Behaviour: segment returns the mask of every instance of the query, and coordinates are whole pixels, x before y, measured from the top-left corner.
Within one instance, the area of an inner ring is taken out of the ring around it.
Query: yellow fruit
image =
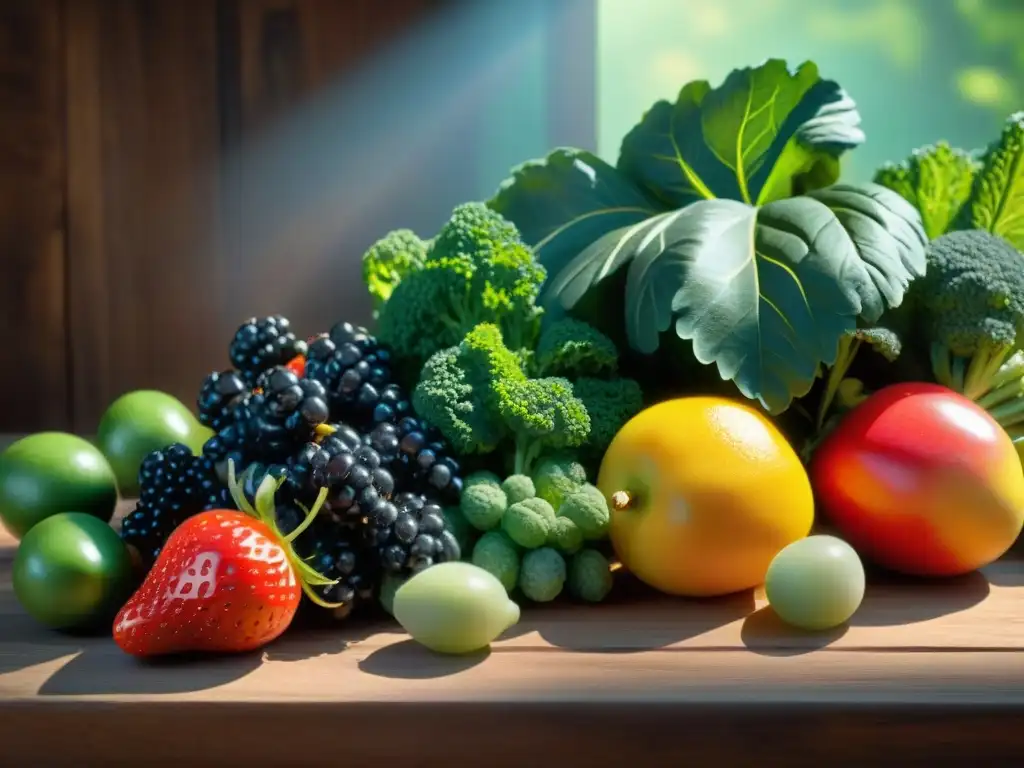
[[[660,403],[640,413],[621,428],[604,457],[597,484],[612,506],[610,537],[622,564],[641,580],[664,593],[700,598],[731,593],[760,585],[774,556],[785,546],[808,535],[813,522],[813,499],[810,483],[800,459],[776,427],[758,411],[746,405],[717,397],[690,397]]]

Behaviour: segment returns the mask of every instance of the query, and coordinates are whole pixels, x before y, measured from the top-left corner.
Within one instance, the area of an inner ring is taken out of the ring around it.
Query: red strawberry
[[[288,361],[285,367],[291,371],[297,376],[302,378],[305,374],[306,357],[302,355],[298,355]]]
[[[257,649],[279,637],[293,621],[303,590],[318,603],[326,605],[309,587],[334,583],[320,576],[294,554],[290,542],[297,532],[285,538],[273,523],[273,495],[278,483],[267,477],[257,491],[255,509],[244,499],[229,462],[229,483],[236,502],[245,511],[211,510],[191,517],[173,532],[141,587],[117,614],[113,629],[114,640],[126,653],[141,657],[190,651],[243,652]],[[323,492],[297,533],[305,528],[323,504]]]

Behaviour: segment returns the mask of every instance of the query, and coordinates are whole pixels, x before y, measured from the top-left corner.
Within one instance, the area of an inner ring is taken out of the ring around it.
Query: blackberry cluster
[[[232,422],[235,408],[244,401],[250,390],[243,378],[234,370],[212,373],[203,381],[198,400],[198,417],[200,422],[218,432]]]
[[[306,354],[306,343],[296,337],[290,329],[290,323],[287,318],[277,315],[261,319],[251,318],[238,329],[229,347],[229,357],[233,366],[250,387],[255,385],[260,375],[272,367],[286,364],[294,358]]]
[[[374,423],[394,421],[408,414],[411,408],[402,388],[393,382],[390,353],[364,328],[343,322],[335,325],[328,334],[321,334],[310,342],[306,363],[306,376],[323,384],[329,394],[331,413],[343,414],[346,422],[355,426],[364,427]]]
[[[199,419],[217,433],[204,445],[202,458],[189,458],[176,447],[146,460],[140,506],[125,520],[123,534],[152,563],[166,538],[186,516],[212,506],[235,507],[226,488],[230,460],[250,502],[266,476],[283,481],[275,494],[276,524],[284,534],[295,531],[323,488],[327,499],[314,521],[292,542],[298,554],[337,584],[316,588],[325,601],[344,604],[341,615],[375,595],[384,575],[405,576],[436,563],[460,558],[457,540],[447,528],[441,505],[457,504],[462,486],[459,465],[439,433],[414,415],[406,392],[393,378],[391,354],[364,328],[341,322],[307,344],[296,339],[286,318],[278,316],[249,321],[238,329],[228,351],[234,368],[208,375],[198,397]],[[301,354],[303,365],[292,362]]]
[[[382,457],[400,487],[414,492],[438,495],[441,499],[453,503],[457,501],[461,493],[462,483],[459,464],[451,455],[447,445],[438,431],[421,420],[411,416],[400,419],[397,424],[385,422],[377,424],[369,434],[369,443]]]
[[[206,509],[234,507],[227,489],[216,476],[212,462],[201,457],[195,457],[186,445],[175,443],[165,449],[152,452],[143,461],[139,472],[140,497],[135,509],[124,518],[121,525],[121,538],[138,552],[144,567],[148,570],[155,561],[168,537],[187,518]]]

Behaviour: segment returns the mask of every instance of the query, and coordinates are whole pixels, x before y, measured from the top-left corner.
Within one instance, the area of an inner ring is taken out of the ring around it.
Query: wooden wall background
[[[374,239],[392,227],[435,228],[452,205],[476,193],[474,114],[516,77],[526,53],[515,54],[515,30],[497,22],[486,29],[456,28],[431,42],[411,43],[420,58],[385,65],[376,82],[401,82],[432,66],[435,79],[473,67],[472,57],[507,38],[509,52],[446,117],[435,92],[412,104],[381,104],[381,130],[398,126],[421,142],[399,169],[377,174],[388,158],[360,158],[354,141],[377,130],[365,107],[372,80],[345,77],[457,4],[448,0],[0,0],[0,361],[0,434],[62,428],[91,434],[107,403],[134,388],[159,388],[191,402],[205,373],[227,365],[226,347],[234,328],[248,316],[282,312],[305,334],[321,330],[340,318],[368,321],[368,305],[359,282],[358,256]],[[593,0],[560,0],[544,28],[549,143],[593,146]]]

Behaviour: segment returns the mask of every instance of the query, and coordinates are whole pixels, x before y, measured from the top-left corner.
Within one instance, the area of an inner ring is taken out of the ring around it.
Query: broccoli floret
[[[893,330],[880,327],[871,328],[859,328],[842,336],[839,342],[835,363],[827,370],[825,386],[818,408],[816,427],[818,433],[822,430],[835,400],[840,393],[850,394],[851,390],[845,377],[863,344],[867,344],[891,363],[899,357],[902,347],[900,338]],[[841,404],[848,404],[847,400],[840,398]],[[863,394],[863,386],[861,382],[859,394]]]
[[[362,257],[362,275],[368,291],[374,300],[375,310],[379,311],[380,307],[387,302],[396,287],[405,276],[422,268],[426,258],[428,244],[409,229],[400,229],[391,232],[374,244]]]
[[[610,523],[610,512],[607,501],[602,492],[593,485],[588,484],[566,498],[558,509],[557,515],[572,520],[581,531],[585,539],[590,540],[602,539],[607,534]]]
[[[460,509],[467,522],[479,531],[488,531],[495,528],[499,525],[508,506],[508,501],[505,493],[499,485],[483,482],[479,482],[468,488],[464,488],[460,500]]]
[[[527,549],[534,549],[545,544],[552,524],[555,519],[555,513],[550,504],[539,498],[529,498],[510,506],[500,520],[502,528],[512,541]]]
[[[459,545],[461,552],[468,552],[471,550],[473,541],[476,535],[476,530],[468,521],[458,507],[447,507],[443,509],[443,516],[445,520],[446,530],[450,531],[456,539]]]
[[[884,165],[876,174],[874,181],[900,195],[914,206],[920,213],[925,231],[929,239],[933,239],[945,233],[956,218],[970,195],[978,163],[967,153],[951,147],[948,143],[940,142],[934,145],[918,148],[904,163]]]
[[[1024,250],[1024,217],[1021,213],[1021,207],[1024,203],[1024,110],[1009,116],[999,139],[988,148],[981,160],[982,168],[977,174],[969,204],[965,208],[963,228],[983,229],[1002,237],[1018,250]]]
[[[516,587],[520,570],[520,559],[519,550],[511,539],[504,533],[500,531],[490,531],[481,536],[473,549],[471,559],[472,563],[494,575],[502,584],[508,593]]]
[[[562,592],[567,576],[567,570],[565,561],[561,554],[548,546],[527,552],[524,556],[520,567],[519,588],[526,597],[536,602],[548,602],[553,600]]]
[[[574,396],[572,386],[567,380],[557,378],[529,379],[520,366],[518,357],[504,345],[500,330],[494,324],[481,324],[468,333],[458,346],[435,353],[423,368],[420,381],[413,391],[412,400],[417,413],[437,427],[457,451],[464,454],[492,452],[504,440],[511,440],[515,451],[514,474],[527,474],[535,458],[544,450],[579,445],[589,434],[590,421],[583,403]]]
[[[553,322],[542,329],[537,345],[534,363],[542,376],[561,376],[574,379],[581,376],[597,376],[614,374],[618,364],[618,351],[614,343],[607,337],[588,324],[572,318],[564,318]]]
[[[575,381],[573,387],[575,395],[583,402],[590,420],[590,430],[583,448],[590,455],[601,457],[624,424],[643,409],[643,393],[638,383],[632,379],[620,378],[607,380],[585,377]]]
[[[529,498],[535,497],[536,493],[533,481],[528,475],[511,475],[502,482],[501,486],[507,497],[509,504],[514,504]]]
[[[409,273],[400,281],[379,313],[377,335],[399,357],[421,362],[440,350],[457,345],[468,332],[480,323],[496,323],[511,349],[532,348],[537,339],[542,311],[535,303],[546,274],[530,248],[523,243],[515,226],[481,203],[469,203],[457,207],[428,250],[421,268]]]
[[[990,413],[1005,426],[1024,419],[1024,400],[1017,393],[1024,368],[1015,352],[1019,349],[1020,332],[1024,324],[1024,256],[1005,240],[984,230],[966,230],[947,233],[931,243],[927,252],[928,264],[920,296],[920,319],[926,337],[930,340],[932,368],[936,381],[975,400],[985,397]],[[1005,399],[990,392],[1006,386]]]
[[[572,455],[565,453],[557,453],[540,459],[532,475],[535,485],[537,496],[544,499],[556,509],[561,506],[565,498],[577,491],[588,482],[585,467]]]
[[[433,355],[423,367],[419,381],[412,393],[412,402],[417,414],[439,429],[457,453],[463,454],[490,453],[509,435],[509,430],[498,408],[492,385],[494,378],[525,378],[516,358],[503,344],[499,328],[491,324],[481,324],[469,332],[457,346],[442,350]]]
[[[463,489],[466,489],[478,483],[483,482],[490,483],[497,486],[501,485],[502,481],[501,477],[495,473],[487,470],[478,470],[466,476],[463,480]]]
[[[575,555],[569,564],[568,581],[569,590],[571,595],[587,602],[597,603],[603,601],[610,591],[613,585],[613,580],[610,563],[600,552],[592,549],[584,549]]]
[[[582,533],[577,525],[567,517],[556,517],[552,522],[549,529],[547,544],[566,554],[573,554],[581,548],[584,538]]]
[[[591,422],[586,407],[574,394],[573,385],[566,379],[550,377],[541,379],[526,379],[498,378],[493,383],[499,412],[515,436],[515,474],[526,473],[544,450],[580,446],[588,437]]]

